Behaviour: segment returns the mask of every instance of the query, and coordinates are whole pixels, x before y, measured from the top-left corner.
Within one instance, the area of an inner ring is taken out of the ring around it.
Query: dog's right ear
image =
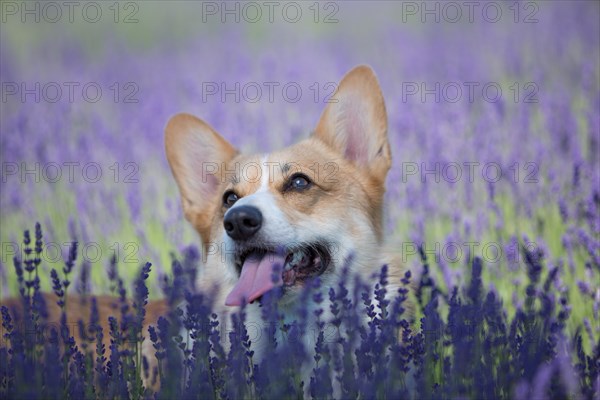
[[[222,180],[220,172],[226,162],[230,161],[237,153],[236,149],[205,122],[189,114],[182,113],[174,116],[169,120],[165,129],[165,145],[167,158],[181,194],[184,213],[186,217],[196,228],[202,237],[203,241],[208,241],[213,210],[217,203],[215,199],[219,195],[218,190]]]

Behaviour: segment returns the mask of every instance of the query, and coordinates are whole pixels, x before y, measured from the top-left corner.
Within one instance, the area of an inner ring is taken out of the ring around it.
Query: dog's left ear
[[[369,66],[362,65],[354,68],[344,76],[326,108],[322,114],[314,134],[318,138],[335,150],[340,151],[345,158],[361,168],[366,168],[376,178],[384,182],[388,171],[391,166],[391,152],[387,137],[387,116],[384,102],[380,87],[373,71]]]

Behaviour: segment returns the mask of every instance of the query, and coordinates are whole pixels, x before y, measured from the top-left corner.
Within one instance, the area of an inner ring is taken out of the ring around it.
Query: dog
[[[248,322],[260,326],[259,302],[262,296],[277,287],[283,291],[280,303],[285,316],[299,303],[303,288],[310,279],[318,276],[325,290],[337,283],[344,267],[368,281],[386,263],[389,268],[391,293],[406,271],[391,252],[386,251],[382,220],[386,176],[392,164],[391,150],[387,134],[387,114],[381,89],[373,70],[367,66],[357,66],[344,76],[310,136],[291,146],[271,153],[243,154],[205,122],[189,114],[177,114],[170,119],[165,129],[165,143],[167,158],[180,192],[184,215],[201,237],[204,259],[204,265],[196,283],[198,290],[213,294],[215,306],[224,320],[230,312],[247,303]],[[260,341],[253,342],[259,360],[262,354]]]
[[[369,66],[358,66],[344,76],[310,136],[294,145],[272,153],[242,154],[203,120],[189,114],[177,114],[168,121],[165,130],[165,147],[168,162],[180,192],[184,215],[198,233],[202,244],[203,264],[195,284],[196,290],[213,295],[213,304],[225,325],[230,314],[246,303],[247,322],[260,326],[261,318],[258,304],[262,296],[277,287],[282,289],[281,306],[285,315],[298,304],[304,287],[313,277],[320,277],[324,291],[337,284],[344,267],[368,282],[384,263],[389,267],[389,292],[393,294],[406,270],[385,244],[382,219],[386,176],[392,164],[391,151],[387,135],[387,116],[383,96],[375,74]],[[164,299],[147,303],[142,352],[154,367],[156,362],[147,332],[169,308]],[[109,343],[108,315],[118,315],[116,299],[109,296],[98,296],[97,301],[106,347]],[[83,299],[70,295],[68,320],[76,321],[89,319],[89,308],[82,307]],[[45,294],[50,320],[59,321],[61,311],[53,294]],[[22,302],[15,300],[2,301],[14,312],[19,312]],[[264,347],[257,339],[253,344],[257,359],[264,357]],[[78,345],[82,340],[75,328],[74,336]],[[329,307],[324,306],[326,320]],[[305,346],[315,345],[307,340]]]

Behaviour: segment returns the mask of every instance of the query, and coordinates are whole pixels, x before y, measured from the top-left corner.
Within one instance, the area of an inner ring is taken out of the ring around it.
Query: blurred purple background
[[[169,253],[198,243],[196,235],[183,220],[177,191],[163,152],[163,127],[170,116],[183,110],[201,117],[242,150],[264,152],[293,143],[311,133],[334,83],[354,65],[367,63],[377,72],[386,101],[394,162],[388,181],[386,228],[392,240],[426,242],[433,251],[449,242],[493,241],[506,250],[524,236],[547,250],[553,262],[568,264],[565,282],[585,281],[591,272],[578,262],[577,252],[590,253],[597,261],[600,249],[597,207],[599,195],[600,7],[598,2],[478,2],[472,12],[458,1],[461,18],[444,2],[348,2],[296,3],[303,14],[297,22],[289,22],[295,15],[275,11],[272,24],[261,1],[262,17],[257,23],[245,3],[228,3],[234,13],[221,15],[222,2],[159,2],[119,3],[119,15],[102,2],[102,19],[92,24],[76,11],[72,23],[65,14],[56,22],[50,22],[54,15],[40,5],[40,22],[19,10],[3,9],[1,44],[2,97],[1,150],[3,164],[0,237],[3,243],[19,242],[19,233],[37,221],[44,223],[47,240],[61,243],[74,237],[85,243],[97,243],[102,252],[98,259],[89,254],[97,287],[104,291],[102,267],[116,248],[125,267],[133,272],[142,261],[153,260],[159,273],[168,271]],[[487,273],[507,298],[519,280],[506,253]],[[449,286],[463,275],[452,257],[442,257],[438,263],[441,276]],[[11,285],[10,254],[4,245],[2,258],[4,290]],[[586,299],[581,314],[590,313],[593,302]]]

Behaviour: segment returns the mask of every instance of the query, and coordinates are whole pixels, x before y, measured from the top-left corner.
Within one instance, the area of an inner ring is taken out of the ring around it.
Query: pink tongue
[[[247,257],[243,264],[241,274],[238,282],[226,298],[225,305],[230,306],[240,306],[244,300],[249,303],[255,300],[265,293],[275,287],[283,284],[281,275],[279,274],[275,283],[272,277],[274,265],[279,265],[280,270],[286,261],[284,257],[275,253],[267,253],[262,256],[251,255]]]

